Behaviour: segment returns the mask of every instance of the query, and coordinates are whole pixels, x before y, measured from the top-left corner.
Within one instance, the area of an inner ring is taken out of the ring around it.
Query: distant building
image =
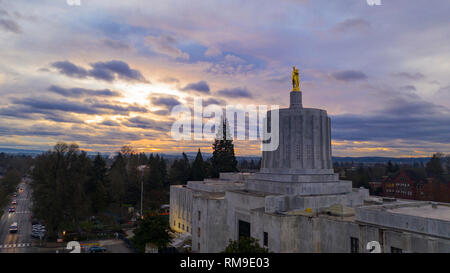
[[[389,176],[382,182],[383,196],[390,197],[414,200],[418,200],[442,202],[450,202],[450,180],[447,180],[445,176],[441,179],[435,178],[426,178],[425,175],[413,170],[402,170],[394,175]]]

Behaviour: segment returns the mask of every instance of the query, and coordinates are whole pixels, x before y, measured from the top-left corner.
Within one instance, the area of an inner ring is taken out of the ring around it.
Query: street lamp
[[[146,167],[146,165],[140,165],[142,166],[138,166],[138,170],[142,171],[141,172],[141,197],[140,206],[140,210],[141,220],[143,217],[143,189],[144,175],[144,171]]]

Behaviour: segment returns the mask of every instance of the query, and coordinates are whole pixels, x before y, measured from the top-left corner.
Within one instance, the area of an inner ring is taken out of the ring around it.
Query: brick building
[[[383,196],[404,199],[418,200],[442,202],[450,202],[450,181],[447,176],[440,179],[428,178],[423,174],[417,171],[411,170],[402,170],[394,175],[386,177],[382,184]]]

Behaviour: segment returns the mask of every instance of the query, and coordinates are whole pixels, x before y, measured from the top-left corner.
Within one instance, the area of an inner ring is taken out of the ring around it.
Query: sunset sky
[[[0,0],[0,148],[47,150],[58,141],[77,142],[83,150],[105,152],[114,152],[127,143],[138,151],[166,153],[192,152],[201,147],[204,152],[211,152],[211,141],[174,141],[170,136],[170,128],[173,122],[170,111],[173,106],[182,103],[191,104],[194,96],[201,96],[207,104],[247,104],[288,106],[292,66],[299,67],[304,107],[326,109],[332,120],[333,156],[429,156],[436,151],[450,153],[450,1],[434,0],[382,0],[382,6],[369,6],[365,0],[281,0],[275,1],[257,0],[235,1],[191,0],[129,1],[81,0],[81,6],[69,6],[66,0]],[[237,155],[260,155],[258,142],[236,141]]]

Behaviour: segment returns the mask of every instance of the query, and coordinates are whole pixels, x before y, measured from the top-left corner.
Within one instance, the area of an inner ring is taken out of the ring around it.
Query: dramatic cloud
[[[445,107],[424,101],[416,96],[412,95],[409,97],[403,96],[393,98],[391,102],[382,109],[369,115],[339,115],[332,117],[333,139],[338,140],[369,141],[382,141],[399,139],[403,140],[430,141],[441,143],[446,143],[450,137],[450,109]]]
[[[125,104],[117,102],[99,101],[95,99],[86,99],[83,101],[76,101],[60,99],[56,100],[48,98],[24,98],[20,99],[13,99],[12,104],[27,106],[31,112],[38,113],[44,111],[43,113],[49,113],[49,111],[58,111],[81,114],[94,115],[115,114],[128,116],[131,112],[148,113],[147,109],[136,104]]]
[[[341,81],[348,82],[355,81],[364,80],[368,78],[367,75],[362,72],[358,71],[350,70],[346,70],[348,71],[342,71],[336,72],[331,75],[334,79]]]
[[[89,76],[97,79],[106,81],[110,82],[118,78],[125,80],[131,81],[135,81],[148,82],[143,76],[140,71],[133,69],[125,62],[116,60],[113,60],[108,62],[102,62],[92,63],[89,65],[93,68],[89,70],[82,67],[76,65],[68,61],[63,61],[52,63],[51,66],[58,69],[60,73],[72,77],[81,78],[85,78]]]
[[[209,94],[210,92],[210,88],[207,82],[205,81],[200,81],[196,83],[191,83],[184,87],[182,90],[187,91],[191,90]]]
[[[48,90],[59,94],[68,97],[84,97],[88,96],[101,97],[118,97],[122,95],[120,93],[116,91],[112,91],[108,89],[100,90],[95,90],[80,88],[68,88],[70,89],[59,87],[60,86],[51,85]]]
[[[245,88],[235,88],[231,89],[225,89],[217,91],[218,94],[223,97],[230,98],[252,98],[252,96],[250,92]]]

